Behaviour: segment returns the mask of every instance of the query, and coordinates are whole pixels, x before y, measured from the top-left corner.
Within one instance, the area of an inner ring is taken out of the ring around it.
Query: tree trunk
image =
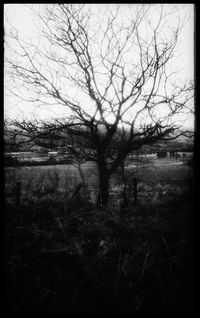
[[[99,191],[98,202],[98,206],[102,208],[103,207],[107,207],[108,203],[109,195],[109,182],[110,176],[106,170],[99,167]]]
[[[82,180],[82,182],[83,190],[85,199],[89,198],[87,196],[87,194],[86,188],[85,177],[83,171],[81,167],[81,164],[79,159],[77,157],[77,163],[80,176]]]
[[[124,207],[128,205],[127,190],[127,181],[125,171],[124,165],[124,161],[122,161],[121,166],[122,178],[124,185],[123,194],[122,192],[123,201],[123,205]]]

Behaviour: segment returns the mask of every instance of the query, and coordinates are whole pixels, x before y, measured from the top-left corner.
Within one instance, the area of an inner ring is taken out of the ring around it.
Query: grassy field
[[[82,192],[69,205],[68,195],[81,180],[77,169],[71,166],[57,166],[55,170],[48,167],[21,168],[17,170],[6,170],[5,231],[5,249],[6,311],[11,314],[114,314],[191,314],[194,310],[194,269],[193,258],[194,254],[193,209],[194,200],[192,186],[188,181],[192,174],[192,168],[185,164],[178,164],[174,161],[169,164],[164,160],[126,167],[128,194],[128,205],[124,208],[120,203],[123,185],[119,173],[112,177],[110,188],[110,203],[107,209],[101,210],[96,208],[90,196],[86,198]],[[95,165],[87,164],[82,167],[85,172],[85,180],[89,192],[98,190],[98,186]],[[19,206],[15,206],[15,183],[22,180],[23,196]],[[134,205],[132,190],[132,181],[136,176],[138,180],[138,204]]]
[[[22,185],[22,193],[27,194],[25,193],[31,189],[42,190],[44,194],[49,191],[50,192],[56,190],[61,193],[72,193],[79,183],[83,182],[78,167],[73,165],[58,165],[56,166],[21,167],[15,168],[5,168],[5,177],[6,193],[11,197],[14,191],[15,184],[20,181]],[[170,185],[184,188],[189,178],[192,174],[192,169],[187,165],[181,161],[161,159],[156,159],[146,162],[131,164],[126,167],[127,182],[131,186],[133,178],[137,177],[140,190],[143,186],[147,186],[149,191],[157,185],[161,186]],[[98,191],[98,175],[95,163],[90,163],[81,164],[84,177],[84,181],[89,195],[94,202]],[[119,194],[123,185],[118,173],[117,173],[111,177],[110,184],[110,190],[112,195],[116,193]]]

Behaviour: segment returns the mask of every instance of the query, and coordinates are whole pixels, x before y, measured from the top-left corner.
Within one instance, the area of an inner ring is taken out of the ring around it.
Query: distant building
[[[48,156],[57,156],[58,154],[58,152],[53,151],[55,152],[51,151],[49,151],[48,154]]]

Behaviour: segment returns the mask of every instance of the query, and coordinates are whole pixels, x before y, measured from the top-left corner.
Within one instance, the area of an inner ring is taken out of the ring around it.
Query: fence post
[[[135,178],[133,179],[134,193],[134,204],[137,204],[137,178]]]
[[[17,182],[16,185],[16,206],[18,207],[20,205],[20,201],[21,189],[21,182]]]

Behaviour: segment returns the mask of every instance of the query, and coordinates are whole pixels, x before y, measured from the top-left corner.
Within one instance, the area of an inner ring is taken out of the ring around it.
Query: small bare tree
[[[40,140],[45,145],[56,146],[59,142],[75,155],[97,163],[99,174],[100,195],[99,203],[102,207],[107,205],[109,196],[109,178],[123,162],[129,153],[155,141],[167,138],[174,138],[173,133],[178,127],[173,120],[186,107],[190,107],[193,94],[193,84],[189,81],[173,81],[176,76],[168,66],[173,58],[180,31],[182,25],[179,20],[176,26],[170,26],[166,22],[169,15],[178,14],[174,10],[167,13],[164,6],[157,6],[154,20],[150,22],[151,5],[136,5],[130,6],[130,16],[120,15],[123,9],[122,5],[105,6],[105,11],[97,11],[93,5],[57,4],[48,4],[44,14],[37,12],[43,24],[43,44],[34,45],[23,42],[18,36],[16,30],[10,35],[15,44],[15,48],[6,60],[6,71],[10,72],[12,78],[23,84],[23,92],[14,93],[24,99],[43,105],[51,104],[53,108],[62,105],[69,110],[69,115],[65,118],[57,119],[53,122],[35,120],[13,121],[16,130],[13,134],[15,139],[18,133],[27,137],[24,142]],[[28,97],[23,96],[27,87]],[[71,144],[70,138],[76,141]]]

